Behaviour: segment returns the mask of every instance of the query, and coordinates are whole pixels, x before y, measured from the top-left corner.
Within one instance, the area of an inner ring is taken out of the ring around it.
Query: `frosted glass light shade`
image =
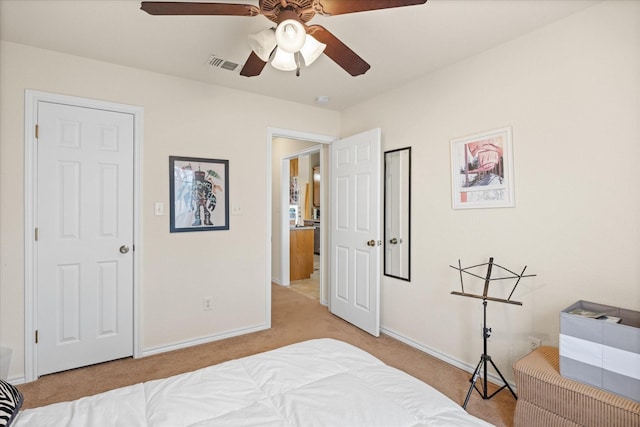
[[[270,28],[248,36],[248,41],[251,48],[256,55],[264,62],[268,62],[270,56],[273,50],[276,46],[276,40],[275,33],[274,29]]]
[[[279,49],[292,53],[298,52],[304,45],[306,37],[306,32],[304,26],[299,22],[293,19],[286,19],[278,25],[275,31],[275,35],[277,43]]]
[[[292,71],[297,70],[298,66],[295,59],[295,54],[282,49],[281,49],[279,45],[276,49],[274,57],[272,61],[271,60],[271,65],[275,68],[282,71]]]
[[[306,66],[310,65],[322,54],[326,47],[326,45],[318,41],[312,35],[307,35],[306,40],[300,52],[304,59]]]

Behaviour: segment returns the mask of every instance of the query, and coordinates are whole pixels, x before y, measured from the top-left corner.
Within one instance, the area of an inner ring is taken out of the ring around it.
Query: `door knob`
[[[389,240],[390,244],[394,244],[394,245],[398,243],[398,239],[397,238],[393,238]]]
[[[129,247],[126,245],[122,245],[119,249],[120,253],[125,254],[129,252]]]
[[[373,247],[375,246],[375,240],[369,240],[367,243],[368,246]]]

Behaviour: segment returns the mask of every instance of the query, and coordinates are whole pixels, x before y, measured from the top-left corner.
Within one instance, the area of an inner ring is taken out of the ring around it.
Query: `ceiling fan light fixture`
[[[279,45],[276,49],[274,57],[272,61],[271,60],[271,65],[275,68],[282,71],[293,71],[298,69],[298,65],[295,58],[295,53],[289,52],[283,49],[282,50]]]
[[[299,52],[305,43],[306,37],[306,31],[302,23],[294,19],[287,19],[278,24],[275,32],[275,36],[278,48],[291,53]]]
[[[248,37],[248,41],[251,48],[256,55],[264,62],[268,62],[270,56],[277,44],[276,39],[275,32],[273,28],[269,28],[261,31],[255,34],[250,34]]]
[[[320,42],[311,35],[307,35],[305,42],[303,46],[300,50],[300,54],[303,56],[306,67],[307,66],[311,65],[324,51],[326,47],[326,44]]]

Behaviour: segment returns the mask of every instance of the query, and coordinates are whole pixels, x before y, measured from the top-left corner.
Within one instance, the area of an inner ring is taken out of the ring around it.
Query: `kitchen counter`
[[[290,226],[290,230],[292,231],[301,230],[312,230],[316,228],[313,226]]]

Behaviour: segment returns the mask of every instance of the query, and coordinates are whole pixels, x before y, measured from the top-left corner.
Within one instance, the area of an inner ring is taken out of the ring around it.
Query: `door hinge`
[[[36,227],[34,230],[34,237],[35,241],[38,241],[39,233],[39,229]]]
[[[39,126],[37,123],[35,126],[35,138],[38,139],[39,137]]]
[[[38,330],[35,330],[35,343],[38,344]]]

